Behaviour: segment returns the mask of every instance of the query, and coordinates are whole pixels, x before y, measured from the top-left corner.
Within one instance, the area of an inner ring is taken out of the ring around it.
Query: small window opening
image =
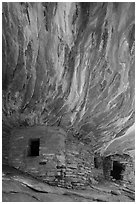
[[[40,143],[40,139],[31,139],[29,143],[29,149],[28,156],[39,156],[39,149]]]
[[[113,164],[113,170],[111,172],[111,176],[114,178],[112,179],[121,180],[123,179],[123,171],[125,170],[125,166],[122,164],[116,161],[114,161]]]
[[[98,169],[99,167],[98,160],[95,156],[94,158],[94,167]]]

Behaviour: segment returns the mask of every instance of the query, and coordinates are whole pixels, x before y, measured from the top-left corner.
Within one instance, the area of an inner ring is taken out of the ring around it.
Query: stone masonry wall
[[[9,165],[13,166],[38,178],[50,184],[70,188],[85,188],[89,183],[91,179],[92,175],[92,168],[94,168],[94,158],[91,152],[84,144],[73,139],[69,140],[67,139],[66,134],[62,129],[40,126],[34,127],[23,129],[17,129],[12,131],[10,140],[9,159]],[[40,145],[39,156],[28,156],[29,147],[29,143],[30,139],[37,139],[40,138]]]
[[[43,179],[51,183],[54,179],[53,177],[57,176],[57,168],[55,168],[59,165],[64,165],[65,159],[65,132],[58,128],[52,128],[42,126],[38,127],[37,127],[17,129],[12,131],[10,140],[9,159],[9,164],[21,170]],[[40,140],[39,156],[35,156],[35,157],[28,156],[29,146],[29,140],[32,139],[36,139],[39,138]]]
[[[82,142],[78,142],[77,140],[66,141],[66,181],[70,187],[83,188],[88,185],[91,181],[92,175],[92,170],[94,167],[94,158],[92,152],[91,154],[91,149],[87,149],[89,148],[85,146]]]
[[[125,165],[125,169],[122,174],[123,174],[123,182],[128,183],[133,183],[131,184],[135,183],[135,170],[134,163],[133,159],[129,156],[125,154],[121,155],[114,155],[111,157],[113,161],[118,161],[123,164]]]
[[[111,171],[113,168],[113,161],[116,161],[124,165],[125,169],[122,173],[123,176],[122,181],[125,183],[130,183],[134,184],[135,182],[135,169],[134,164],[135,166],[134,162],[131,157],[125,154],[121,155],[112,155],[104,158],[103,161],[103,170],[105,179],[110,180],[111,178]]]

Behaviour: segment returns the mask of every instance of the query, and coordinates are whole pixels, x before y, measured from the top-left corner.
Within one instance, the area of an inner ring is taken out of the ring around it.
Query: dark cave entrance
[[[125,166],[123,164],[116,161],[113,161],[113,170],[111,170],[111,174],[112,178],[118,180],[122,180],[123,178],[123,171],[125,171]]]
[[[37,139],[31,139],[29,142],[29,149],[28,156],[33,156],[31,157],[35,156],[39,156],[39,151],[40,143],[40,139],[39,138]]]

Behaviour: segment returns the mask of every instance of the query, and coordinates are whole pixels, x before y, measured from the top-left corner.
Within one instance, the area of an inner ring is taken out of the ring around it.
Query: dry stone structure
[[[23,128],[13,130],[11,134],[9,147],[10,147],[9,153],[8,160],[9,165],[28,173],[49,183],[55,185],[70,188],[83,188],[89,184],[92,177],[92,170],[94,167],[94,158],[93,154],[90,149],[86,147],[81,141],[80,143],[75,139],[71,137],[71,141],[67,138],[67,134],[60,128],[55,128],[43,126],[39,126],[35,127]]]
[[[69,188],[84,188],[94,182],[97,172],[107,180],[116,179],[115,170],[119,170],[119,176],[124,181],[134,182],[135,122],[135,2],[3,2],[2,7],[2,91],[3,159],[3,163],[12,166],[28,173],[51,184]],[[123,155],[123,162],[121,155]]]

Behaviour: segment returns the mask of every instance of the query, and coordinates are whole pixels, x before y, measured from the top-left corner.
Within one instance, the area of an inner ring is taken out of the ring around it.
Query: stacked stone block
[[[52,185],[69,188],[77,188],[81,189],[86,187],[89,183],[90,179],[92,176],[92,168],[94,168],[94,160],[93,155],[90,148],[89,149],[82,143],[75,139],[68,140],[66,133],[62,130],[57,128],[53,128],[47,127],[41,126],[43,127],[33,127],[25,129],[20,129],[12,131],[10,141],[9,160],[9,164],[40,179]],[[29,139],[40,138],[39,156],[32,157],[28,156],[29,144]]]

